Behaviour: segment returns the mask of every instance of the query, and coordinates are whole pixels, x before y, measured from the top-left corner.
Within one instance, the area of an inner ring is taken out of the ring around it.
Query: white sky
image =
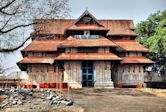
[[[165,10],[166,8],[166,0],[68,0],[70,1],[69,4],[71,8],[71,16],[74,18],[78,18],[82,12],[83,13],[87,7],[89,11],[98,19],[133,19],[135,24],[141,21],[146,19],[151,13],[154,13],[160,10]]]

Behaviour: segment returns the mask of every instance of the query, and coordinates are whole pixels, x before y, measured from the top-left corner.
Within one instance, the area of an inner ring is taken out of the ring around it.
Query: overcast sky
[[[70,2],[69,4],[71,8],[71,16],[74,18],[78,18],[82,12],[83,13],[87,7],[89,11],[98,19],[133,19],[135,24],[141,21],[146,19],[151,13],[154,13],[160,10],[165,10],[166,8],[166,0],[70,0]]]

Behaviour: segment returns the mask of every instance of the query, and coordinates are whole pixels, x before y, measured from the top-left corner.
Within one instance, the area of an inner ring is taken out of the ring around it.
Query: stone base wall
[[[94,78],[95,82],[94,83],[94,87],[99,88],[112,88],[114,87],[113,84],[111,77],[111,61],[95,61],[94,64]]]
[[[115,67],[115,70],[113,67],[113,78],[114,76],[113,80],[115,84],[122,84],[127,86],[134,85],[143,84],[144,82],[144,76],[143,65],[139,64],[141,65],[137,64],[126,64],[124,65],[119,65]]]
[[[81,88],[82,88],[82,84],[78,83],[72,83],[70,82],[68,83],[69,87],[76,89]]]
[[[49,83],[54,82],[62,82],[63,80],[63,70],[56,66],[52,65],[39,64],[35,65],[36,64],[32,65],[29,65],[27,69],[28,77],[28,78],[27,82],[31,84],[36,84],[36,85],[40,83],[47,82]]]
[[[81,61],[67,61],[65,62],[64,63],[64,70],[65,68],[64,73],[64,82],[67,82],[69,85],[69,87],[74,88],[82,88],[82,83],[81,85],[82,81],[81,82],[82,78],[82,74],[81,65]]]
[[[96,88],[114,88],[113,82],[111,81],[109,82],[96,82],[94,86]]]

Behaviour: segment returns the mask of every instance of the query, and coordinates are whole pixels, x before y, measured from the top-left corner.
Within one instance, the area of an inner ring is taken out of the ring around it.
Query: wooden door
[[[93,87],[94,85],[94,66],[92,61],[83,61],[82,64],[82,86],[85,87]]]

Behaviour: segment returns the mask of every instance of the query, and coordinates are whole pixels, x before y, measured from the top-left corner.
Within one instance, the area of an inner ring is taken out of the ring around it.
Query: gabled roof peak
[[[100,24],[96,18],[87,10],[89,9],[86,9],[80,17],[76,20],[75,24],[77,24],[79,21],[80,20],[85,16],[89,15],[96,23],[100,25]]]
[[[85,14],[89,14],[90,13],[86,7],[86,10],[84,12]]]

